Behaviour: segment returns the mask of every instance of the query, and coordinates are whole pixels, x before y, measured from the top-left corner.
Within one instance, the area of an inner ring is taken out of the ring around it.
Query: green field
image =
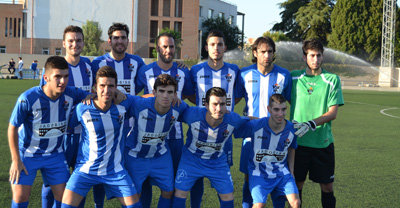
[[[340,108],[337,118],[333,123],[333,129],[335,138],[336,160],[335,194],[337,199],[337,207],[399,207],[400,201],[400,92],[388,92],[366,91],[344,90],[345,105]],[[0,201],[1,207],[9,207],[11,199],[11,192],[8,180],[8,171],[10,164],[10,157],[7,139],[7,133],[8,120],[18,95],[30,87],[38,84],[38,81],[26,80],[0,80],[0,90],[1,94],[0,107],[0,150],[3,158],[0,162]],[[235,162],[232,172],[235,188],[235,207],[241,207],[242,174],[238,171],[241,140],[234,140],[234,158]],[[304,207],[320,207],[320,192],[318,184],[307,182],[303,190]],[[219,206],[218,200],[214,191],[206,179],[203,207],[212,208]],[[30,207],[40,207],[41,201],[40,194],[41,180],[39,176],[34,185],[30,200]],[[106,201],[105,207],[119,207],[119,203],[114,200]],[[91,196],[87,200],[86,207],[93,207]],[[243,101],[238,105],[237,110],[242,110]],[[158,198],[158,193],[155,193],[154,199]],[[269,202],[268,207],[272,207]]]

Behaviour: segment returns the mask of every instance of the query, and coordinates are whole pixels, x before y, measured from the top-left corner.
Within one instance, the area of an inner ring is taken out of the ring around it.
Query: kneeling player
[[[117,197],[124,207],[141,207],[138,195],[131,179],[124,167],[123,168],[122,160],[125,136],[124,129],[125,118],[132,116],[131,109],[133,105],[133,99],[128,99],[117,105],[112,103],[117,87],[117,75],[114,69],[108,66],[104,66],[97,71],[96,76],[96,83],[95,88],[98,96],[92,101],[90,105],[80,104],[76,107],[76,113],[69,123],[71,128],[81,123],[83,128],[82,135],[82,146],[78,154],[76,167],[67,184],[63,199],[63,207],[76,207],[87,193],[93,185],[102,184],[104,185],[108,199]]]
[[[293,174],[295,148],[297,147],[295,132],[293,124],[285,119],[286,111],[286,99],[280,94],[275,94],[270,97],[269,101],[268,110],[270,117],[250,121],[239,130],[235,136],[242,137],[251,137],[251,147],[248,159],[249,186],[253,200],[253,208],[264,207],[267,199],[268,194],[274,191],[279,195],[286,195],[291,207],[300,207],[300,202],[296,185]]]

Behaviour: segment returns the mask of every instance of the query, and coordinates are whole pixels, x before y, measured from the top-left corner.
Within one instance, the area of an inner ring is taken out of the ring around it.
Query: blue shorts
[[[171,155],[169,151],[163,155],[159,157],[151,158],[139,158],[133,157],[128,154],[129,151],[125,151],[125,166],[134,183],[138,193],[141,193],[142,185],[145,180],[149,177],[151,180],[152,184],[156,185],[163,191],[169,192],[174,190],[174,175],[172,162]]]
[[[124,170],[114,174],[104,175],[105,176],[90,175],[77,170],[73,172],[73,173],[67,183],[66,188],[84,197],[89,191],[92,186],[99,184],[103,184],[107,197],[107,199],[111,199],[115,197],[126,197],[131,196],[137,193],[136,189],[131,179],[126,170]]]
[[[80,138],[81,134],[66,134],[65,137],[63,145],[64,152],[68,167],[75,168],[77,156],[79,148]]]
[[[243,140],[242,148],[241,149],[240,166],[239,170],[243,173],[246,174],[248,174],[248,168],[249,154],[251,150],[252,146],[251,142],[251,138],[247,138]]]
[[[182,153],[183,143],[183,139],[169,139],[165,140],[169,148],[171,154],[173,166],[174,173],[176,173]]]
[[[40,170],[42,175],[43,180],[46,184],[50,185],[54,185],[66,183],[70,175],[66,162],[65,157],[63,153],[56,153],[50,156],[32,157],[21,157],[21,159],[26,168],[28,172],[27,176],[24,171],[21,172],[20,177],[18,184],[23,185],[32,185],[36,176],[38,170]]]
[[[190,191],[195,182],[200,178],[206,177],[210,180],[212,187],[214,187],[219,194],[227,194],[233,192],[233,184],[231,175],[230,170],[225,157],[214,159],[202,159],[194,155],[185,148],[183,150],[182,157],[180,162],[175,180],[175,188],[184,191]]]
[[[249,186],[252,198],[253,198],[253,203],[266,203],[267,198],[270,193],[274,191],[276,195],[281,195],[298,194],[298,190],[294,179],[291,174],[288,174],[271,179],[261,176],[255,176],[249,175]]]

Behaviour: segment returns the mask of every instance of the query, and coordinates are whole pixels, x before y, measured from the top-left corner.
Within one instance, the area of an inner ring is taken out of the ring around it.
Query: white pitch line
[[[391,115],[387,113],[386,113],[383,111],[390,110],[398,109],[400,108],[389,106],[381,105],[366,103],[351,101],[347,101],[345,102],[357,104],[367,105],[379,107],[388,107],[390,108],[381,109],[380,112],[382,115],[388,116],[393,118],[397,118],[400,119],[400,117],[398,116]]]
[[[388,108],[380,110],[380,113],[387,116],[395,118],[399,118],[400,120],[400,117],[398,116],[391,115],[384,112],[384,111],[389,110],[398,109],[400,108],[394,107],[392,108]]]

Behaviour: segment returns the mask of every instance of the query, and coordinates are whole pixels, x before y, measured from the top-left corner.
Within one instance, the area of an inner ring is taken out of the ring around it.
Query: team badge
[[[179,169],[177,172],[175,181],[176,183],[180,183],[182,182],[182,178],[183,180],[187,175],[186,171],[182,169]]]
[[[130,63],[128,67],[129,71],[133,71],[135,68],[135,66],[131,64]]]
[[[176,82],[180,83],[178,82],[181,80],[181,76],[178,74],[176,74],[175,77]]]
[[[124,117],[125,116],[119,115],[118,116],[118,120],[119,124],[122,124]]]
[[[228,73],[228,74],[225,75],[226,80],[229,82],[232,80],[232,75]]]
[[[277,83],[273,85],[273,89],[274,93],[279,93],[280,92],[280,88],[281,88],[279,84]]]
[[[85,70],[88,77],[90,78],[91,76],[91,71],[90,70],[86,68],[86,70]]]
[[[223,137],[226,138],[224,137],[228,137],[230,132],[226,129],[223,133]]]
[[[67,111],[69,107],[69,105],[68,101],[64,101],[64,105],[63,103],[64,107],[63,105],[65,111]]]
[[[176,118],[173,116],[171,116],[170,125],[171,126],[176,122]]]
[[[290,142],[291,141],[287,138],[284,143],[285,147],[289,146]]]
[[[313,88],[311,87],[308,88],[310,89],[307,89],[308,94],[311,95],[313,91]]]

